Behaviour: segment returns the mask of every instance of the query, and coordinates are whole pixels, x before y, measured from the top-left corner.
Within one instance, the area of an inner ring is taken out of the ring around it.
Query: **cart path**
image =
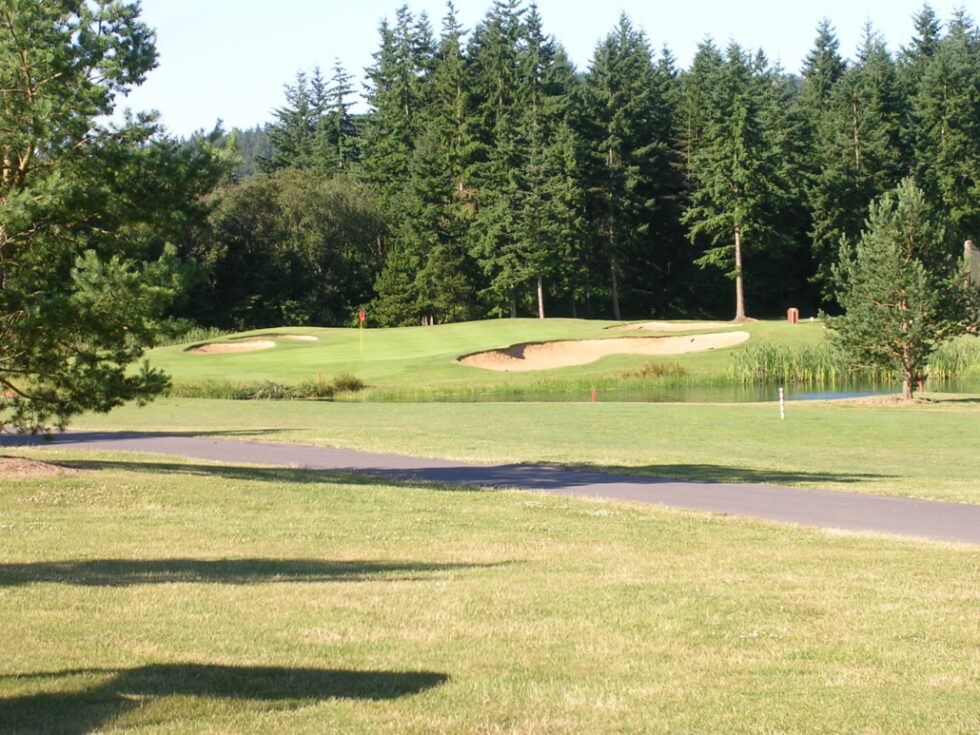
[[[866,531],[980,545],[980,505],[924,500],[848,492],[628,476],[565,469],[539,464],[478,464],[382,454],[315,446],[157,433],[71,431],[55,437],[50,443],[36,437],[0,435],[0,446],[36,446],[173,455],[218,462],[361,473],[384,477],[488,488],[513,488],[569,496],[621,500],[854,531]]]

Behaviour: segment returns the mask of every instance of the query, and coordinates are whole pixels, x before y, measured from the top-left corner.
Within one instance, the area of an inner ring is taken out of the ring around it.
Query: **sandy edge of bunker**
[[[654,356],[677,355],[721,349],[737,345],[749,339],[750,333],[743,331],[720,333],[655,337],[631,337],[515,344],[507,348],[487,351],[461,357],[458,362],[464,365],[490,370],[515,372],[551,369],[589,364],[609,355],[624,354],[634,354]]]

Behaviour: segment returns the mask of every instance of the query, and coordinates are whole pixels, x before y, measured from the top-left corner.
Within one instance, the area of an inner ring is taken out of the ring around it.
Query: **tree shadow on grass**
[[[206,477],[229,480],[300,484],[322,484],[334,482],[379,486],[398,483],[383,478],[360,473],[354,468],[346,470],[325,470],[283,467],[254,467],[229,464],[201,464],[177,461],[105,460],[72,459],[59,459],[59,464],[73,469],[99,471],[103,470],[145,473],[156,475],[178,475]]]
[[[761,469],[746,467],[710,464],[658,464],[632,467],[614,466],[590,466],[587,471],[626,476],[635,476],[665,480],[686,480],[715,483],[776,485],[825,484],[858,484],[869,481],[893,479],[900,475],[888,474],[833,471],[813,471],[778,469]]]
[[[188,438],[221,437],[247,439],[252,438],[261,439],[288,432],[287,428],[262,428],[260,429],[210,429],[154,431],[111,431],[77,430],[70,429],[63,432],[54,432],[47,434],[21,434],[11,430],[0,431],[0,446],[20,447],[41,446],[69,446],[73,444],[83,444],[113,440],[165,438]]]
[[[37,583],[57,583],[84,586],[122,587],[138,585],[187,583],[252,584],[279,583],[315,583],[365,581],[379,577],[389,581],[406,581],[432,578],[437,573],[508,565],[514,562],[504,562],[480,564],[368,561],[332,561],[297,559],[245,559],[211,560],[175,559],[140,560],[106,559],[0,564],[0,588]]]
[[[291,703],[302,704],[333,699],[388,700],[417,694],[445,683],[450,677],[443,673],[420,671],[403,672],[209,665],[184,663],[147,665],[131,669],[83,670],[15,675],[1,677],[44,687],[51,680],[62,680],[63,687],[71,686],[70,678],[81,676],[106,676],[106,681],[86,689],[36,693],[0,699],[0,735],[85,735],[111,723],[155,698],[181,697],[182,701],[169,711],[195,718],[212,714],[214,700],[232,700],[254,708],[261,711]],[[203,706],[187,698],[206,700]]]
[[[706,464],[672,464],[637,466],[604,466],[588,465],[572,467],[540,464],[510,464],[506,465],[471,467],[437,467],[408,470],[363,470],[364,474],[396,481],[400,478],[431,483],[437,487],[475,486],[485,488],[511,488],[550,491],[574,490],[581,487],[599,487],[606,485],[654,486],[685,481],[716,484],[785,485],[855,484],[875,480],[886,479],[897,476],[872,473],[822,472],[764,469]]]

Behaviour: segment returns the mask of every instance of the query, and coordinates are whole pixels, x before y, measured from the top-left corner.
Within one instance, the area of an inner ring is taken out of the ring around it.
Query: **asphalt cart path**
[[[151,433],[118,433],[74,431],[59,435],[49,442],[38,438],[7,435],[0,436],[0,446],[37,446],[174,455],[223,463],[274,466],[359,473],[395,479],[410,479],[442,484],[529,490],[567,496],[614,499],[854,531],[867,531],[937,540],[980,544],[980,505],[954,503],[835,491],[628,476],[573,470],[538,464],[474,464],[305,445]]]

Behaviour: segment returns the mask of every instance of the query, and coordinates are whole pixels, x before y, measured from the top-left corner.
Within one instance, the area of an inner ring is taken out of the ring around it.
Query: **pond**
[[[596,391],[596,400],[600,402],[653,402],[728,403],[777,401],[779,394],[779,385],[653,385],[641,388],[617,389],[604,388]],[[585,390],[572,393],[551,391],[547,392],[523,391],[444,395],[423,394],[402,397],[407,401],[434,402],[588,402],[592,400],[591,391]],[[898,394],[902,390],[899,383],[854,382],[845,384],[825,385],[785,385],[785,400],[829,400]],[[980,394],[980,380],[931,381],[926,384],[927,392]]]

